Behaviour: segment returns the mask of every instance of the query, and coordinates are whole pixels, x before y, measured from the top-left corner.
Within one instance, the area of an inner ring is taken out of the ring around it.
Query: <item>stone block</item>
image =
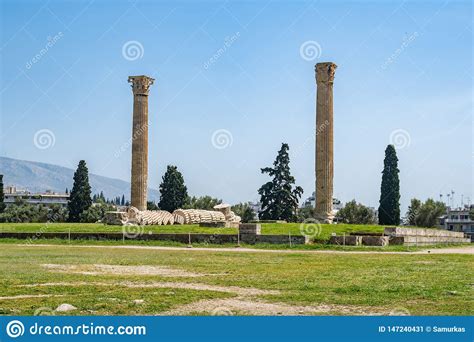
[[[127,222],[128,218],[128,216],[126,212],[114,211],[105,212],[105,214],[102,222],[108,225],[123,225]]]
[[[387,246],[389,243],[389,237],[387,236],[361,236],[362,240],[362,245],[371,246]]]
[[[422,236],[445,237],[451,237],[464,238],[464,232],[455,232],[442,229],[428,228],[416,228],[394,227],[386,227],[384,230],[384,235],[395,236]]]
[[[363,237],[359,236],[345,235],[347,236],[331,236],[329,242],[331,244],[339,245],[358,246],[362,244],[362,238]]]
[[[261,226],[260,224],[250,223],[239,224],[239,233],[242,234],[249,234],[260,235],[261,233]]]
[[[239,223],[237,222],[233,222],[225,221],[223,222],[202,222],[198,225],[201,227],[216,228],[239,228]]]

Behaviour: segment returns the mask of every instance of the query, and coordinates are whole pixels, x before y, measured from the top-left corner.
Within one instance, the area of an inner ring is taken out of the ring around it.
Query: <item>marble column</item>
[[[315,68],[317,88],[316,111],[316,156],[315,165],[316,183],[315,206],[315,218],[323,223],[332,223],[334,218],[333,209],[333,155],[333,85],[335,70],[337,67],[335,63],[328,62],[326,63],[320,63],[316,64]]]
[[[128,81],[132,87],[134,97],[133,108],[132,141],[132,154],[131,177],[131,206],[135,207],[139,210],[146,210],[147,204],[147,189],[148,167],[148,101],[149,89],[155,80],[147,76],[142,75],[140,76],[129,76]]]

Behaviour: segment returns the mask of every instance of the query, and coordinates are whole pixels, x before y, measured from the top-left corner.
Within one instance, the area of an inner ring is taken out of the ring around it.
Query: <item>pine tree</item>
[[[4,202],[4,190],[3,179],[3,175],[0,175],[0,213],[3,213],[5,209],[6,206]]]
[[[70,196],[68,204],[69,213],[68,222],[80,222],[80,215],[92,205],[91,194],[91,188],[89,183],[88,170],[85,161],[81,160],[76,171],[74,175],[74,182],[73,187],[70,193]]]
[[[262,186],[258,191],[261,196],[262,211],[259,214],[259,218],[265,220],[276,220],[297,221],[296,212],[299,200],[304,190],[300,186],[292,187],[295,183],[295,178],[290,174],[289,159],[288,152],[289,148],[288,144],[283,143],[281,148],[272,167],[261,168],[261,173],[268,173],[273,179]]]
[[[378,215],[380,225],[398,225],[400,222],[400,206],[399,202],[400,198],[399,172],[398,165],[398,160],[395,148],[393,145],[388,145],[385,151],[384,168],[382,173],[381,192],[379,204]]]
[[[161,196],[158,205],[161,210],[165,210],[171,212],[178,208],[182,208],[186,203],[188,196],[187,191],[182,174],[178,171],[176,166],[168,165],[167,170],[162,179],[162,183],[160,185],[160,192]]]

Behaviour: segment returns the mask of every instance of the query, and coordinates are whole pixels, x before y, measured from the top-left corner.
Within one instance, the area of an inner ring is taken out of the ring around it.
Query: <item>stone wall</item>
[[[191,241],[191,243],[201,243],[218,244],[233,243],[237,244],[239,242],[251,244],[261,243],[276,244],[289,244],[290,237],[285,235],[259,235],[243,234],[239,236],[236,234],[214,234],[160,233],[155,233],[151,234],[145,233],[134,237],[130,237],[125,234],[119,233],[70,233],[65,232],[47,233],[43,233],[5,232],[0,232],[0,238],[8,238],[28,240],[33,241],[37,239],[92,240],[113,240],[117,241],[124,240],[153,241],[172,241],[187,244]],[[291,242],[293,245],[306,243],[304,236],[291,236]]]
[[[418,228],[386,227],[384,230],[384,235],[393,236],[428,236],[445,237],[464,238],[464,232],[455,232],[442,229],[426,228]]]
[[[465,236],[463,232],[454,232],[442,229],[422,228],[412,228],[390,227],[386,227],[383,233],[390,238],[390,244],[401,244],[411,246],[445,244],[462,243],[468,243],[472,241]]]
[[[341,245],[354,246],[358,246],[362,244],[362,238],[361,236],[347,235],[339,236],[333,235],[335,236],[331,236],[329,242],[330,244]]]

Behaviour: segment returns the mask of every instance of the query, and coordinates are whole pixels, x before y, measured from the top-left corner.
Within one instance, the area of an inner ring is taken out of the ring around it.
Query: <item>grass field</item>
[[[0,223],[0,232],[68,232],[69,228],[73,232],[122,232],[122,226],[111,226],[102,224],[64,223]],[[145,233],[149,232],[158,233],[201,233],[236,234],[238,229],[232,228],[205,228],[198,225],[169,225],[163,226],[159,225],[157,226],[145,226]],[[373,225],[325,224],[321,224],[320,229],[316,228],[319,233],[315,234],[315,238],[323,240],[328,240],[332,232],[339,234],[360,231],[367,231],[380,233],[384,231],[384,226]],[[304,228],[301,223],[262,223],[262,234],[266,234],[301,235]]]
[[[60,245],[54,246],[30,246],[0,243],[0,314],[13,315],[57,314],[51,310],[64,302],[73,305],[78,309],[67,313],[73,315],[208,314],[337,315],[393,314],[432,315],[470,315],[474,313],[474,259],[472,255],[361,254],[328,253],[319,254],[251,252],[244,253],[188,250],[162,250]]]

